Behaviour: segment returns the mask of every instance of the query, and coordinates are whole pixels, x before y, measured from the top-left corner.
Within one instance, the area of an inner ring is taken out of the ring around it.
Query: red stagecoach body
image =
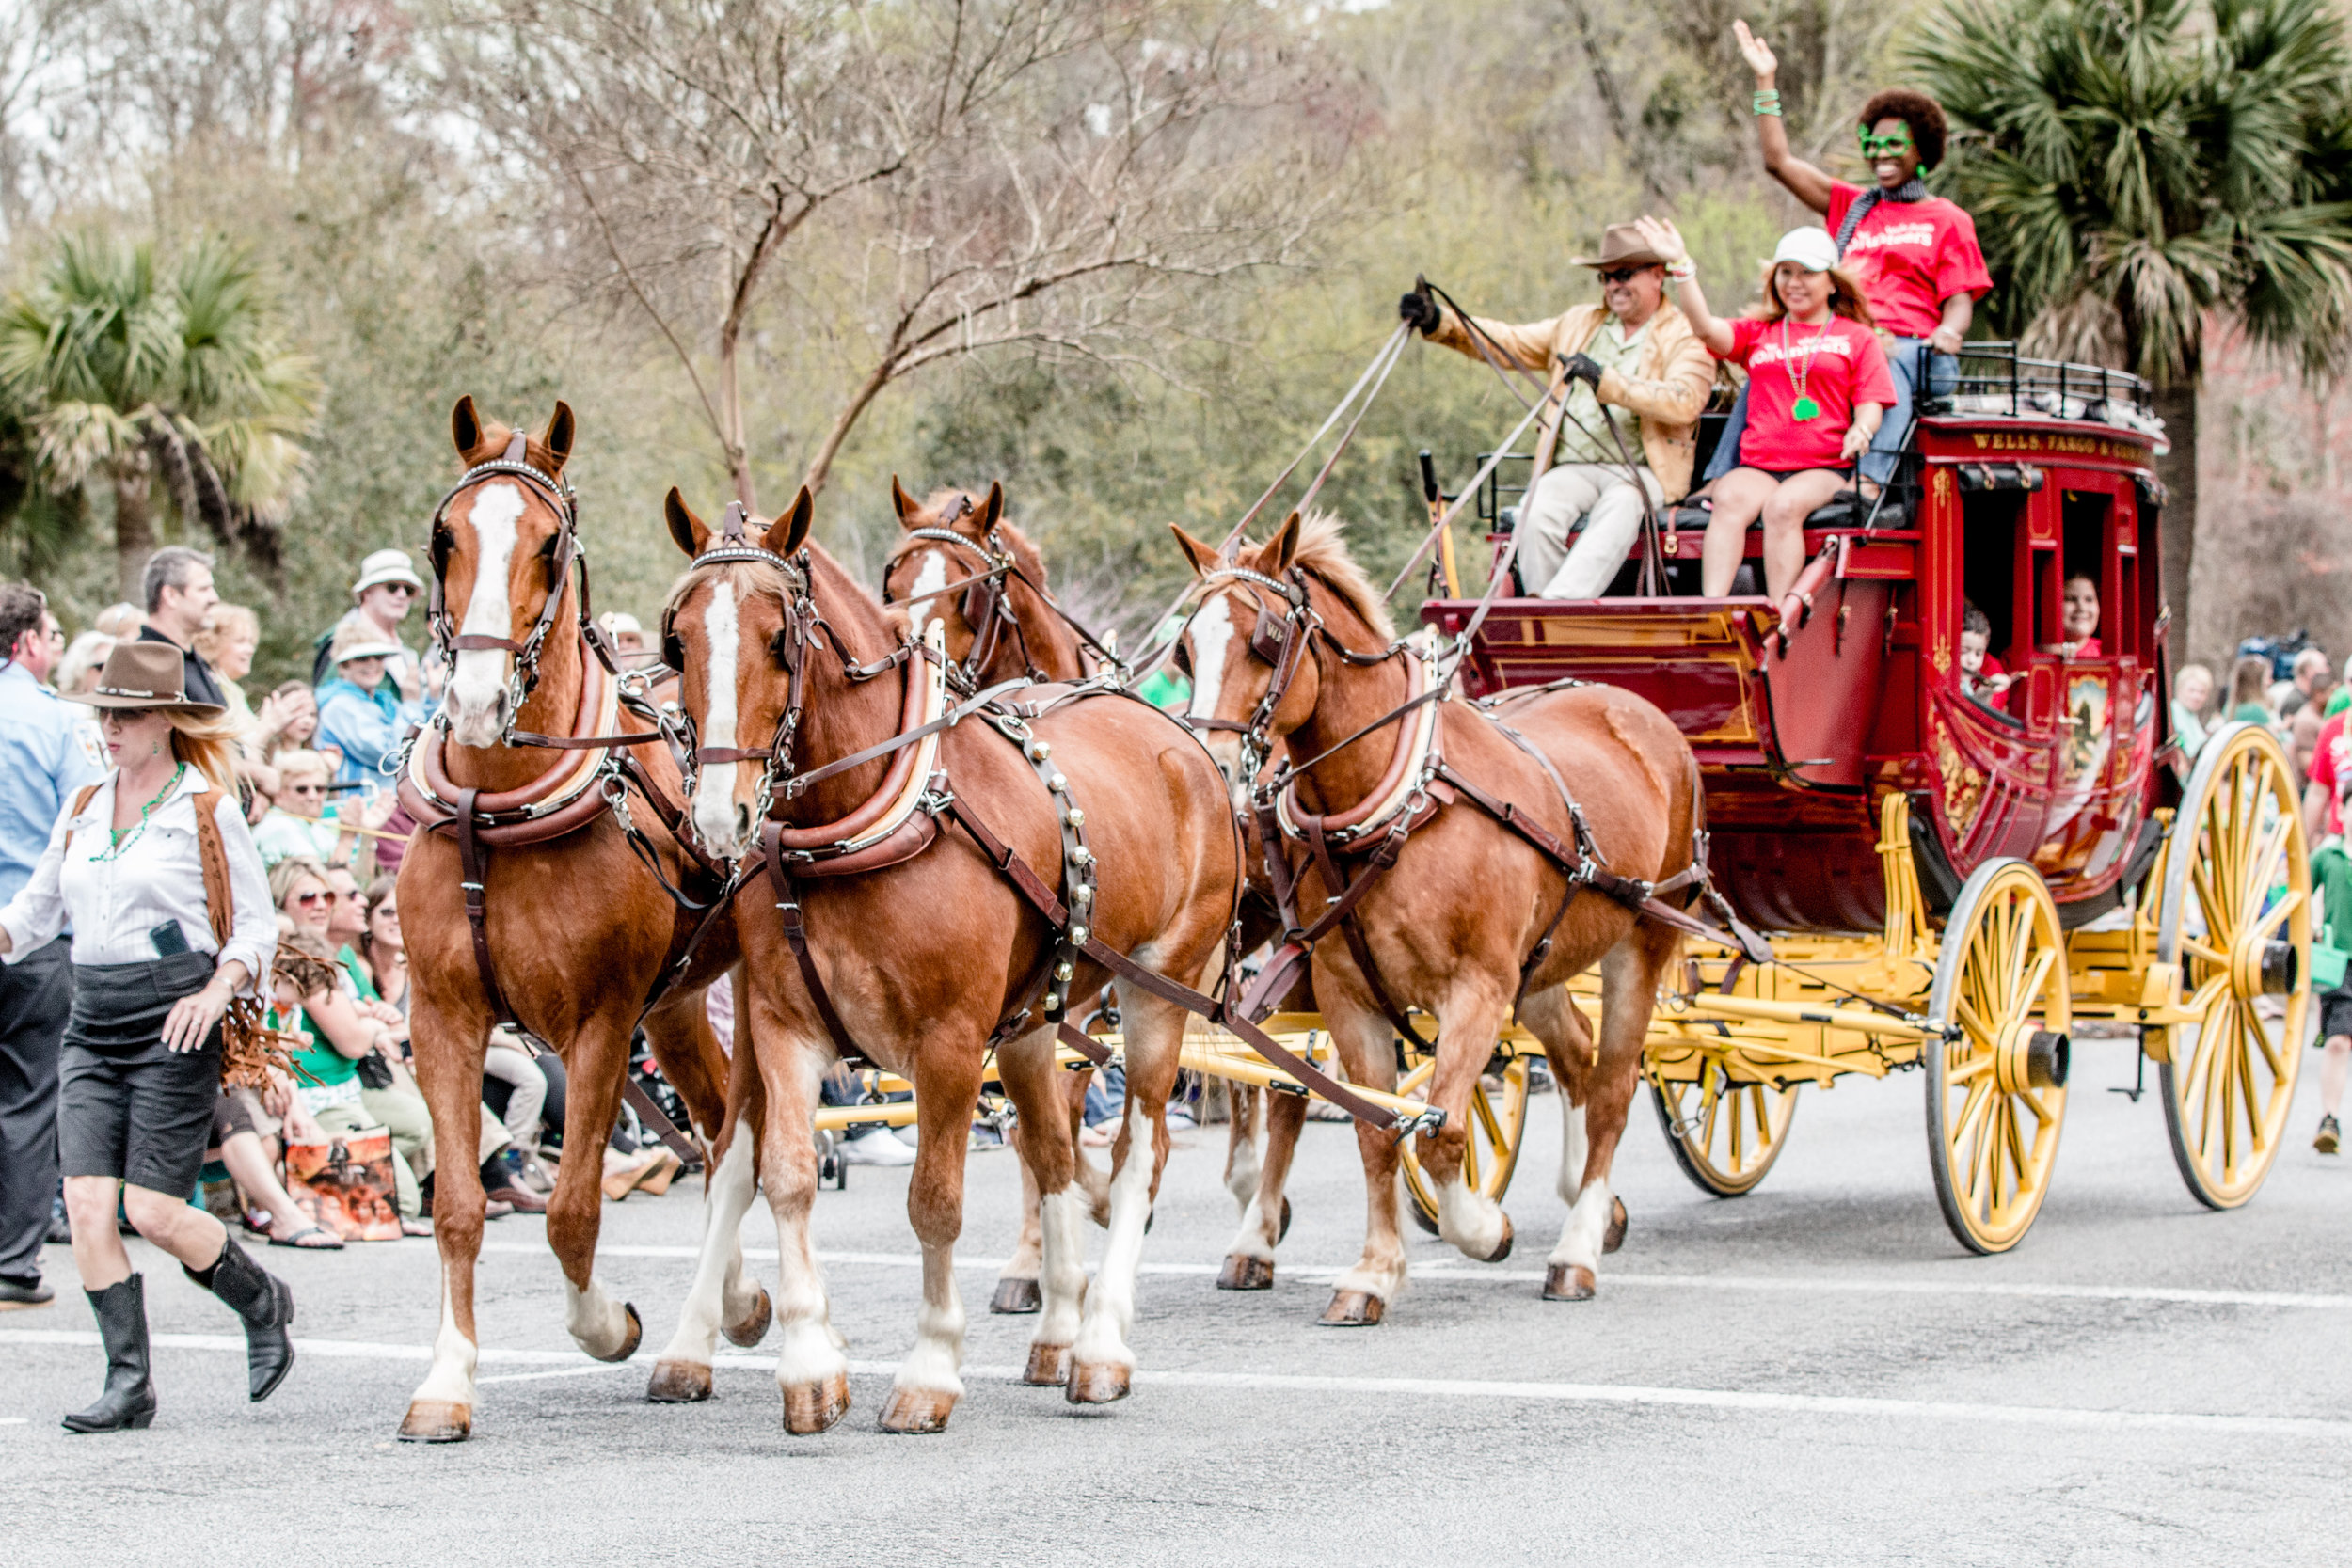
[[[2031,860],[2073,927],[2108,911],[2153,860],[2163,836],[2152,815],[2174,787],[2171,769],[2156,766],[2170,736],[2162,654],[2158,486],[2138,383],[2100,370],[2003,359],[2005,381],[1962,380],[1962,394],[1918,420],[1894,492],[1909,499],[1901,515],[1865,518],[1858,509],[1806,532],[1808,607],[1782,630],[1779,608],[1763,597],[1617,597],[1574,602],[1507,598],[1495,602],[1462,669],[1472,696],[1571,675],[1632,689],[1674,717],[1695,749],[1705,775],[1716,881],[1750,923],[1784,931],[1871,931],[1883,926],[1886,898],[1879,848],[1880,798],[1891,790],[1910,796],[1914,856],[1930,903],[1946,906],[1974,867],[2003,855]],[[2015,679],[1998,706],[1964,695],[1959,657],[1964,605],[1972,601],[1992,622],[1992,650]],[[2041,650],[2058,641],[2062,584],[2070,572],[2090,572],[2100,588],[2099,656],[2074,659]],[[1451,596],[1425,602],[1422,618],[1451,636],[1470,621],[1475,603]],[[1668,533],[1682,561],[1696,560],[1696,533]],[[2129,408],[2116,422],[2081,415]]]

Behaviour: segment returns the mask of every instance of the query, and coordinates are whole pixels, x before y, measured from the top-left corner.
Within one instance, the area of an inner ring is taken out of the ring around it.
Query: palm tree
[[[2333,0],[2206,0],[2201,12],[2192,0],[1958,0],[1922,27],[1906,51],[1911,66],[1943,103],[1958,134],[1942,182],[1975,215],[1997,288],[1988,304],[1989,324],[2040,351],[2122,365],[2152,381],[2172,448],[2158,468],[2170,495],[2162,564],[2176,658],[2185,647],[2196,513],[2197,393],[2206,317],[2234,317],[2257,342],[2291,356],[2313,377],[2343,367],[2352,316],[2352,48]]]
[[[184,525],[200,522],[219,542],[243,546],[273,573],[278,563],[277,531],[297,492],[307,453],[301,444],[319,409],[320,386],[307,360],[284,347],[256,271],[241,249],[218,238],[202,240],[164,269],[151,247],[85,237],[63,240],[34,286],[10,297],[0,316],[0,379],[29,407],[38,481],[56,495],[101,483],[112,490],[119,576],[124,596],[135,599],[140,570],[155,543],[156,486]]]

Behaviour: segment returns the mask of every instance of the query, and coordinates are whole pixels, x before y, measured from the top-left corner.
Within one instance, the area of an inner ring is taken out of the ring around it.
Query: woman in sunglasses
[[[273,868],[287,858],[315,860],[326,865],[355,866],[365,863],[367,841],[329,810],[332,802],[338,812],[344,808],[331,796],[331,764],[315,751],[294,750],[278,752],[275,761],[279,785],[273,803],[254,826],[254,839],[265,865]],[[389,814],[393,800],[389,790],[369,807],[350,805],[363,827],[379,828]]]
[[[1863,106],[1856,124],[1860,155],[1874,182],[1868,189],[1836,180],[1791,152],[1776,83],[1777,61],[1771,48],[1740,21],[1733,24],[1737,41],[1755,75],[1754,114],[1766,169],[1802,202],[1823,216],[1844,269],[1858,281],[1883,338],[1896,395],[1860,467],[1864,478],[1881,484],[1890,478],[1912,424],[1915,394],[1924,373],[1931,392],[1947,392],[1958,376],[1955,356],[1970,325],[1974,303],[1993,287],[1970,215],[1952,201],[1930,195],[1919,177],[1941,163],[1947,139],[1945,114],[1931,97],[1908,89],[1881,90]],[[1734,467],[1745,397],[1707,470],[1709,481]]]
[[[1579,600],[1599,597],[1625,564],[1646,509],[1678,499],[1690,488],[1697,422],[1713,383],[1712,364],[1678,311],[1662,308],[1668,268],[1629,224],[1607,228],[1598,256],[1574,259],[1597,274],[1602,300],[1528,325],[1460,315],[1420,285],[1400,299],[1400,315],[1431,341],[1475,359],[1511,365],[1548,376],[1556,401],[1547,405],[1540,424],[1532,481],[1518,515],[1517,573],[1527,597]]]

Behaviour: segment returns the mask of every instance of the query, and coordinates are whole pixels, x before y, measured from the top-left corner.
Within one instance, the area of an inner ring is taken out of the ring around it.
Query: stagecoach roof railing
[[[1954,386],[1923,401],[1923,412],[1931,415],[2082,420],[2114,425],[2161,437],[2164,426],[2153,410],[2148,383],[2132,372],[2095,364],[2038,358],[2021,354],[2013,341],[1980,341],[1963,344]]]

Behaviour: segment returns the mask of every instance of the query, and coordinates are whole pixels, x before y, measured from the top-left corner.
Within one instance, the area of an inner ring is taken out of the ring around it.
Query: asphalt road
[[[534,1220],[496,1223],[482,1267],[483,1400],[469,1445],[422,1449],[391,1441],[435,1325],[437,1261],[428,1242],[266,1258],[296,1285],[304,1359],[271,1402],[247,1406],[232,1319],[147,1250],[163,1414],[148,1433],[75,1438],[56,1418],[97,1390],[100,1360],[80,1298],[0,1318],[0,1513],[10,1563],[373,1562],[1268,1563],[2334,1561],[2351,1438],[2352,1270],[2344,1243],[2352,1162],[2310,1151],[2316,1074],[2306,1073],[2293,1147],[2248,1210],[2215,1215],[2194,1205],[2171,1167],[2159,1104],[2104,1092],[2131,1074],[2126,1045],[2083,1041],[2055,1193],[2026,1243],[2005,1258],[1966,1258],[1944,1230],[1926,1169],[1918,1077],[1806,1092],[1788,1152],[1757,1194],[1733,1202],[1703,1197],[1674,1168],[1645,1101],[1617,1171],[1633,1227],[1588,1305],[1541,1303],[1541,1263],[1560,1227],[1553,1101],[1534,1102],[1530,1151],[1509,1202],[1520,1250],[1488,1267],[1416,1238],[1416,1281],[1377,1329],[1333,1332],[1312,1323],[1361,1234],[1360,1180],[1345,1128],[1311,1123],[1293,1191],[1296,1216],[1272,1292],[1233,1296],[1211,1288],[1234,1213],[1216,1181],[1222,1128],[1184,1139],[1157,1209],[1134,1341],[1145,1372],[1126,1403],[1089,1412],[1014,1383],[1030,1322],[978,1311],[1013,1233],[1016,1175],[1009,1154],[975,1155],[967,1231],[968,1395],[944,1435],[892,1438],[875,1429],[891,1359],[910,1344],[918,1289],[901,1172],[861,1169],[818,1211],[837,1322],[850,1338],[856,1409],[824,1437],[785,1436],[770,1353],[728,1351],[707,1405],[648,1406],[641,1392],[683,1292],[700,1184],[606,1208],[606,1281],[644,1313],[647,1350],[617,1369],[584,1362],[562,1332],[558,1275]],[[773,1253],[764,1204],[746,1222],[746,1244]],[[71,1259],[51,1248],[52,1280],[71,1281]]]

